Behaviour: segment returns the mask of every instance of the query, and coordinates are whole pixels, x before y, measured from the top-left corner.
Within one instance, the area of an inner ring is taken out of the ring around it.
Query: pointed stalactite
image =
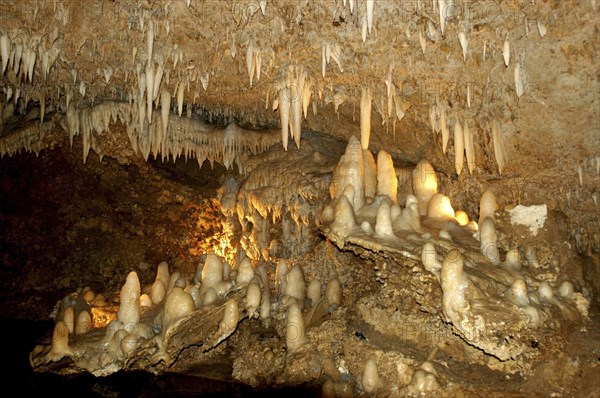
[[[519,98],[523,95],[524,91],[524,86],[522,78],[522,69],[521,64],[518,60],[517,62],[515,62],[514,76],[515,84],[515,91],[518,98]]]
[[[302,89],[304,85],[305,77],[304,70],[300,67],[293,67],[288,71],[289,77],[288,75],[290,98],[290,131],[298,150],[300,147],[300,143],[302,131],[301,132],[302,109],[302,100],[303,96]]]
[[[255,61],[256,61],[254,55],[254,44],[252,40],[251,39],[248,43],[247,47],[246,56],[246,62],[247,72],[249,77],[249,81],[250,87],[252,87],[256,64]]]
[[[153,83],[153,89],[152,100],[155,101],[157,100],[160,92],[160,87],[164,71],[163,66],[159,63],[154,76]]]
[[[185,85],[181,80],[178,84],[177,91],[177,96],[178,116],[182,116],[184,97],[184,93]]]
[[[446,110],[444,108],[441,112],[440,119],[440,125],[442,136],[442,144],[443,154],[446,154],[450,133],[447,120],[446,114]]]
[[[447,14],[449,10],[447,10],[447,4],[446,0],[438,0],[438,7],[439,17],[440,29],[443,37],[445,31],[446,19],[448,16]]]
[[[40,125],[42,125],[44,121],[46,109],[46,90],[42,89],[39,94],[40,110]]]
[[[503,170],[505,167],[507,158],[505,152],[504,145],[498,121],[495,119],[492,123],[492,138],[494,149],[495,158],[498,166],[499,174],[502,175]]]
[[[503,45],[503,58],[505,66],[508,67],[510,62],[510,45],[508,39],[509,38],[506,38]]]
[[[0,52],[2,63],[2,74],[4,74],[9,62],[10,44],[9,37],[5,34],[3,34],[0,38]]]
[[[454,139],[455,161],[455,169],[457,174],[460,175],[462,171],[463,167],[464,159],[464,137],[462,127],[458,119],[455,124],[454,131]]]
[[[475,167],[474,145],[473,142],[473,134],[466,120],[464,123],[463,131],[464,141],[464,145],[469,173],[472,174]]]
[[[163,89],[161,93],[161,107],[162,127],[163,133],[162,135],[165,139],[167,136],[170,112],[171,96],[167,89]]]
[[[150,20],[147,31],[147,64],[148,64],[152,63],[153,59],[154,36],[154,24],[152,20]]]
[[[467,51],[468,47],[468,40],[464,31],[460,31],[458,35],[458,36],[462,51],[463,61],[466,62]]]
[[[361,145],[362,149],[368,149],[369,145],[371,125],[372,94],[370,88],[362,87],[361,91],[360,114]]]
[[[154,67],[147,64],[145,73],[146,79],[146,105],[147,107],[146,112],[148,124],[152,124],[152,104],[153,100],[154,80]]]
[[[287,86],[280,89],[278,93],[278,102],[280,117],[281,133],[282,143],[285,150],[287,151],[288,146],[289,134],[290,112],[290,90]]]
[[[367,24],[369,36],[371,33],[373,28],[374,14],[374,5],[375,1],[373,0],[366,0],[366,6]]]

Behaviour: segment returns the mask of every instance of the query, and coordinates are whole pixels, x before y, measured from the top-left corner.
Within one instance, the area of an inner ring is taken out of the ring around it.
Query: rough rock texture
[[[201,312],[194,312],[162,350],[170,371],[240,381],[256,388],[301,385],[327,396],[379,395],[384,396],[598,396],[600,281],[600,221],[598,214],[600,159],[600,123],[598,91],[599,5],[596,0],[567,1],[515,0],[502,1],[282,0],[98,0],[83,6],[73,1],[0,1],[0,253],[3,314],[12,318],[45,319],[65,296],[98,293],[92,302],[94,329],[83,336],[69,336],[76,352],[58,362],[47,362],[52,332],[30,354],[37,371],[111,373],[123,368],[167,372],[146,361],[156,353],[155,338],[148,338],[148,349],[134,352],[135,362],[111,361],[78,367],[77,358],[93,358],[96,351],[80,349],[101,340],[118,305],[118,292],[126,274],[135,269],[147,292],[157,263],[165,260],[183,279],[172,281],[191,288],[196,267],[211,250],[229,263],[232,281],[245,254],[267,274],[259,283],[270,290],[269,318],[241,320],[236,330],[206,352],[191,330],[211,334],[219,316],[204,325]],[[392,220],[407,209],[414,165],[426,158],[435,170],[439,192],[477,221],[481,194],[491,189],[500,205],[496,220],[498,261],[485,257],[474,228],[413,218],[410,228],[398,228]],[[347,206],[341,210],[358,222],[337,230],[331,224],[338,202],[355,203],[352,189],[330,189],[345,144],[353,136],[374,154],[384,149],[393,160],[398,181],[398,198],[365,200],[365,208]],[[278,295],[275,268],[281,258],[302,268],[306,285],[318,278],[324,290],[333,277],[342,285],[341,305],[302,303],[307,342],[292,353],[286,348],[287,308],[295,299]],[[462,252],[464,300],[449,301],[440,265],[454,248]],[[511,222],[511,211],[519,206],[546,205],[546,220],[534,235],[528,226]],[[379,383],[363,385],[363,372],[368,359],[376,364]],[[424,243],[432,243],[438,256],[426,266],[421,253]],[[159,321],[152,318],[152,335],[159,335]]]

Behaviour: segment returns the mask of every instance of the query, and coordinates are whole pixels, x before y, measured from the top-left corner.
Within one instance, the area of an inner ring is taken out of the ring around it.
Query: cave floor
[[[227,346],[214,356],[211,364],[199,363],[174,368],[176,373],[158,376],[134,372],[121,372],[100,381],[88,374],[64,379],[52,374],[33,375],[26,358],[35,344],[49,337],[52,327],[50,313],[61,298],[80,287],[87,286],[110,297],[117,294],[127,273],[135,268],[141,281],[153,281],[157,263],[167,261],[173,269],[189,275],[195,270],[200,255],[219,240],[221,214],[214,200],[216,191],[231,172],[216,164],[211,173],[206,163],[200,172],[195,161],[164,164],[158,160],[122,165],[110,157],[101,161],[93,154],[83,166],[78,149],[58,148],[42,151],[39,156],[24,154],[0,160],[0,295],[3,341],[15,341],[11,359],[15,365],[9,374],[9,382],[28,384],[32,390],[59,389],[86,393],[96,396],[217,395],[248,396],[259,391],[263,396],[272,391],[256,389],[233,381]],[[594,303],[590,309],[590,320],[569,335],[563,351],[556,358],[544,358],[529,377],[508,374],[459,361],[446,351],[440,351],[435,359],[449,365],[445,375],[456,386],[452,395],[473,396],[600,396],[600,327],[598,306]],[[345,332],[382,350],[396,350],[417,361],[425,360],[431,349],[407,342],[393,341],[362,322],[355,309],[351,307],[337,313],[336,319],[322,319],[317,329],[327,322],[337,322],[345,328]],[[374,270],[365,269],[359,257],[339,251],[327,243],[321,243],[353,272],[350,298],[347,302],[378,291]],[[244,339],[270,338],[269,332],[255,322],[245,320],[232,340],[231,346],[248,347],[253,344],[239,343]],[[319,396],[318,385],[303,385],[300,391],[304,396]],[[298,391],[298,385],[285,390],[278,390],[273,394],[291,394]],[[236,369],[238,375],[253,371]]]

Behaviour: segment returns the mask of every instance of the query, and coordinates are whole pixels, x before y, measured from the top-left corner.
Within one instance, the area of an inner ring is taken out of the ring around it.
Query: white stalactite
[[[440,117],[440,125],[442,136],[442,144],[443,154],[446,154],[448,141],[449,141],[450,132],[449,129],[446,114],[446,110],[442,109]]]
[[[472,173],[475,167],[474,145],[473,140],[473,135],[471,129],[470,129],[467,121],[465,121],[463,129],[464,143],[469,174],[473,174]]]
[[[148,64],[152,63],[153,57],[154,35],[154,24],[152,20],[151,19],[148,26],[147,35],[147,64]]]
[[[507,37],[504,42],[503,49],[503,57],[505,66],[508,67],[510,62],[510,45]]]
[[[180,116],[182,115],[184,98],[184,91],[185,85],[181,80],[178,84],[177,91],[177,97],[178,115]]]
[[[252,40],[250,40],[247,46],[246,57],[246,63],[247,71],[249,78],[249,82],[251,88],[253,83],[253,78],[255,71],[256,63],[255,65],[254,48],[254,44]]]
[[[362,149],[368,149],[369,145],[371,124],[371,116],[372,100],[372,96],[370,88],[363,87],[361,91],[360,114],[360,120],[361,142]]]
[[[497,163],[500,175],[502,175],[503,170],[506,165],[507,157],[505,151],[504,144],[500,130],[499,125],[497,120],[492,121],[492,138],[494,149],[495,158]]]
[[[516,94],[519,98],[523,95],[524,89],[524,87],[522,79],[522,75],[521,66],[520,62],[515,62],[514,76],[515,84],[515,88]]]
[[[369,36],[371,34],[373,26],[374,14],[374,0],[366,0],[366,6],[367,24]]]
[[[468,40],[464,31],[460,31],[458,35],[459,41],[462,49],[463,61],[466,61],[466,58],[468,46]]]
[[[162,119],[163,137],[164,138],[167,136],[170,112],[171,96],[167,89],[163,89],[161,93],[161,115]]]
[[[455,169],[458,175],[460,175],[462,171],[463,167],[464,159],[464,137],[462,127],[458,119],[455,124],[454,131],[454,139],[455,161]]]
[[[2,62],[2,73],[3,75],[7,67],[9,61],[10,43],[7,35],[3,34],[0,38],[0,51]]]
[[[281,135],[283,147],[287,152],[288,146],[289,134],[290,112],[290,90],[287,86],[279,90],[278,95],[278,102],[280,117]]]

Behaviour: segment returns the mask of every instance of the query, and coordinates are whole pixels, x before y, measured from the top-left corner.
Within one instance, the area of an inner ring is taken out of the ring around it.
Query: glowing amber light
[[[110,306],[112,307],[92,307],[93,323],[93,328],[101,328],[105,327],[112,321],[117,319],[117,308]]]
[[[455,219],[455,213],[453,208],[448,197],[441,194],[435,194],[431,199],[428,208],[428,216],[433,218],[442,219]]]
[[[458,224],[462,226],[466,226],[468,224],[469,220],[467,213],[461,210],[455,212],[455,219],[458,223]]]

